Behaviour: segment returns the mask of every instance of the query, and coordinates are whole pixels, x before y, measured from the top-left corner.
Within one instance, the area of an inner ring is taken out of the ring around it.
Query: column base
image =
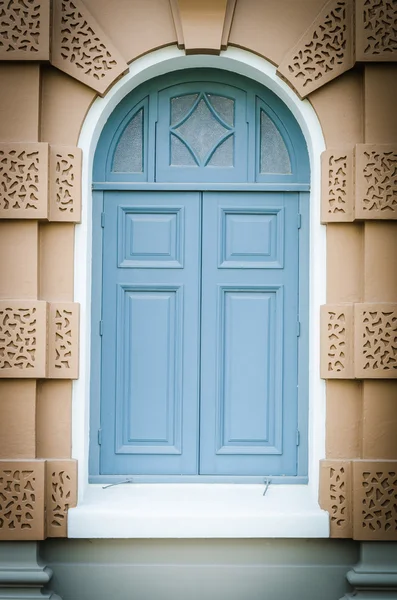
[[[351,570],[347,574],[347,579],[355,591],[344,596],[341,600],[397,600],[397,543],[391,542],[362,542],[360,553],[361,558],[359,563]]]
[[[52,572],[50,568],[40,564],[38,556],[38,542],[11,542],[0,542],[0,600],[61,600],[61,598],[50,590],[44,589],[44,586],[51,580]]]

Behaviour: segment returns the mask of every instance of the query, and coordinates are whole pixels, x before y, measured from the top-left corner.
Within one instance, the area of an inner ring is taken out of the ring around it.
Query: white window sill
[[[281,538],[329,538],[329,514],[320,509],[309,487],[305,485],[270,485],[264,497],[264,485],[212,484],[121,484],[104,489],[102,485],[88,485],[82,503],[68,511],[68,537],[73,538]]]

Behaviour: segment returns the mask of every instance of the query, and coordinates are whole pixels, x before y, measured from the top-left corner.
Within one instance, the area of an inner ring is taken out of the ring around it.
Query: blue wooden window
[[[142,481],[261,481],[270,475],[274,482],[304,482],[307,477],[308,194],[309,171],[306,144],[294,117],[275,95],[250,80],[216,71],[192,70],[150,81],[131,93],[118,105],[102,132],[94,163],[92,333],[92,402],[90,468],[92,481],[117,481],[132,475]]]

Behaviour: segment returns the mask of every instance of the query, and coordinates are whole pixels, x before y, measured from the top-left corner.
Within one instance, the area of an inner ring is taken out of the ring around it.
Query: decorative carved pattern
[[[351,482],[351,465],[350,461],[334,461],[326,460],[321,462],[320,493],[320,503],[323,509],[327,510],[330,514],[330,519],[331,537],[340,538],[352,537]]]
[[[292,50],[288,52],[280,64],[278,72],[297,92],[302,98],[354,66],[353,48],[353,8],[350,0],[331,0],[323,9],[315,21],[309,28]]]
[[[77,379],[78,375],[78,335],[79,305],[74,303],[50,303],[49,330],[49,353],[48,376],[50,378]]]
[[[326,379],[331,378],[354,378],[353,361],[353,305],[346,304],[344,305],[327,305],[321,307],[321,327],[322,331],[321,340],[321,376]]]
[[[24,377],[28,378],[45,377],[46,365],[46,321],[47,303],[40,301],[30,301],[0,300],[0,378],[9,377]]]
[[[46,502],[47,506],[47,537],[67,537],[67,512],[69,508],[76,506],[77,498],[77,462],[73,460],[65,460],[63,461],[47,461],[46,467],[47,483],[47,498]]]
[[[48,145],[44,143],[0,144],[0,218],[30,218],[39,219],[47,217],[48,160]]]
[[[354,202],[353,165],[354,161],[352,148],[339,148],[325,151],[322,155],[322,222],[348,222],[354,220]]]
[[[355,364],[356,378],[397,378],[397,304],[378,303],[380,304],[355,304]]]
[[[79,222],[81,217],[81,149],[74,147],[50,146],[50,188],[49,221],[58,221]]]
[[[81,81],[96,90],[103,95],[111,84],[126,71],[128,67],[124,60],[111,42],[105,35],[98,24],[84,6],[80,0],[57,0],[53,6],[53,13],[52,64],[61,70]]]
[[[397,461],[354,461],[354,538],[361,540],[397,540]]]
[[[44,461],[0,461],[0,540],[35,540],[44,539]]]
[[[356,20],[357,24],[356,43],[356,52],[357,60],[362,61],[393,61],[397,60],[397,5],[395,0],[357,0],[356,5]]]
[[[356,217],[366,219],[397,219],[397,147],[388,145],[357,145],[356,150]]]
[[[49,28],[50,0],[8,0],[0,3],[0,60],[49,60]]]

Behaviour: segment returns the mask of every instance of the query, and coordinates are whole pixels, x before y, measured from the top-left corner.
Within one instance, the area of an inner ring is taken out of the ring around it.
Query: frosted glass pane
[[[260,154],[260,169],[261,173],[271,173],[284,174],[291,173],[291,166],[288,151],[280,133],[273,122],[262,109],[261,112],[261,121],[260,125],[261,131]]]
[[[118,143],[114,154],[112,172],[118,172],[139,173],[143,171],[143,109],[140,109],[132,119],[123,132]]]
[[[232,99],[221,96],[210,94],[206,95],[212,106],[220,117],[222,118],[224,122],[231,126],[235,125],[234,124],[234,102]]]
[[[187,114],[193,105],[199,94],[190,94],[186,95],[172,98],[171,103],[171,124],[172,126],[181,121]]]
[[[176,136],[172,135],[171,138],[171,164],[174,166],[197,166],[195,161],[193,157],[185,145]]]
[[[207,155],[217,144],[223,136],[228,130],[222,125],[218,121],[211,112],[204,100],[200,100],[196,108],[186,121],[182,125],[175,129],[187,143],[202,162]]]
[[[234,144],[234,135],[232,135],[223,142],[220,145],[215,151],[208,163],[209,166],[224,167],[229,167],[233,166]]]

